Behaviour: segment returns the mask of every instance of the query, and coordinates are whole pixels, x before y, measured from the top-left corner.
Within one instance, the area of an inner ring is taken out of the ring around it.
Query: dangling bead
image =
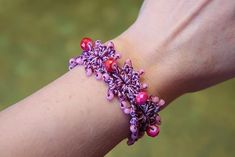
[[[138,105],[142,105],[147,101],[148,97],[148,96],[147,92],[142,92],[138,93],[138,95],[136,97],[136,101]]]
[[[148,126],[146,130],[147,135],[151,137],[155,137],[159,134],[160,130],[160,128],[159,127],[155,125],[150,125],[152,126]]]
[[[105,69],[109,72],[112,72],[114,70],[116,63],[116,61],[112,58],[110,58],[104,62]]]
[[[87,51],[89,50],[89,43],[90,45],[91,46],[93,42],[91,38],[85,37],[81,40],[80,44],[80,48],[81,46],[82,50]]]

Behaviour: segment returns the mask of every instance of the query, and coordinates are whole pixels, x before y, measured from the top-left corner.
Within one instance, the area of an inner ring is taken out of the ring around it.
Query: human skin
[[[235,27],[235,1],[230,0],[226,1],[220,0],[157,0],[145,0],[137,19],[130,28],[113,40],[118,51],[122,56],[120,63],[129,58],[132,59],[135,69],[145,68],[144,82],[147,82],[149,86],[149,93],[158,95],[166,100],[167,104],[183,94],[200,90],[216,84],[231,78],[235,76]],[[87,78],[83,68],[78,67],[67,73],[32,95],[4,110],[0,114],[0,156],[7,157],[39,157],[43,156],[70,157],[96,157],[103,156],[122,140],[127,137],[129,132],[128,117],[122,113],[116,99],[110,102],[105,99],[106,87],[102,81],[96,81],[94,77]]]

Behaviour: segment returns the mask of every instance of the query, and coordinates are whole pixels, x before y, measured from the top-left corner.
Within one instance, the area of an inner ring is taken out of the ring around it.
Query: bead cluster
[[[158,113],[165,103],[165,101],[156,96],[148,95],[147,90],[147,83],[140,83],[140,77],[144,74],[144,70],[135,71],[133,67],[130,59],[126,60],[122,67],[118,66],[117,60],[120,59],[120,54],[118,54],[114,48],[114,44],[110,41],[106,45],[101,43],[102,42],[98,40],[94,42],[89,38],[83,38],[80,44],[83,51],[81,55],[70,59],[69,62],[69,71],[78,65],[84,65],[87,76],[90,76],[94,73],[97,80],[104,80],[108,87],[107,94],[107,99],[112,100],[116,95],[118,98],[120,103],[120,107],[125,114],[130,115],[130,135],[128,139],[128,145],[132,145],[136,141],[143,136],[146,131],[148,136],[153,137],[157,136],[160,130],[159,126],[162,122]]]

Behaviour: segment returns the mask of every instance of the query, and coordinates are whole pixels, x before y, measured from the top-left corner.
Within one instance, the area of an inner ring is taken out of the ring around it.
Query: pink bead
[[[75,61],[74,57],[73,59],[72,57],[69,61],[70,64],[73,64]]]
[[[159,97],[155,96],[154,97],[153,95],[152,100],[154,103],[158,103],[159,101]]]
[[[147,89],[148,85],[145,83],[143,83],[141,87],[143,89]]]
[[[114,46],[113,42],[109,41],[107,45],[107,47],[111,47],[114,48]]]
[[[124,110],[125,108],[129,108],[130,106],[130,104],[128,102],[124,101],[123,100],[120,104],[120,108]]]
[[[125,61],[125,65],[126,64],[130,66],[132,66],[132,63],[130,59],[128,59]]]
[[[96,75],[96,79],[99,80],[102,78],[102,74],[99,72],[97,72]]]
[[[138,105],[142,105],[143,104],[147,101],[148,97],[148,96],[147,92],[142,92],[138,93],[138,95],[136,97],[136,101]]]
[[[84,64],[83,63],[82,59],[79,57],[76,59],[76,63],[80,65]]]
[[[155,125],[150,125],[152,126],[148,126],[146,131],[147,135],[151,137],[155,137],[159,134],[160,130],[160,128],[159,127]]]
[[[87,76],[91,76],[92,75],[92,71],[89,67],[87,70],[86,68],[86,74]]]
[[[113,95],[112,91],[109,91],[107,94],[107,98],[110,102],[114,97],[114,93]]]
[[[115,53],[114,59],[116,59],[116,60],[121,58],[121,55],[117,53],[116,55]]]
[[[157,115],[156,118],[156,123],[157,125],[161,125],[161,119],[159,115]]]
[[[142,69],[140,69],[139,72],[140,75],[143,75],[144,74],[144,70]]]
[[[106,81],[111,77],[106,73],[104,73],[103,76],[103,80]]]
[[[165,105],[165,102],[162,98],[158,103],[159,106],[162,107]]]

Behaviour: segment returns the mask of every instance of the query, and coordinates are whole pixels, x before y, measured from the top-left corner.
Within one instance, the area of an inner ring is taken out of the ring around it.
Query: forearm
[[[20,156],[24,157],[41,156],[59,156],[63,157],[67,156],[71,157],[76,156],[102,156],[128,135],[128,122],[127,117],[121,112],[117,101],[107,102],[105,97],[106,89],[105,85],[102,81],[98,82],[92,77],[86,78],[83,68],[76,68],[34,94],[0,113],[0,156]]]

